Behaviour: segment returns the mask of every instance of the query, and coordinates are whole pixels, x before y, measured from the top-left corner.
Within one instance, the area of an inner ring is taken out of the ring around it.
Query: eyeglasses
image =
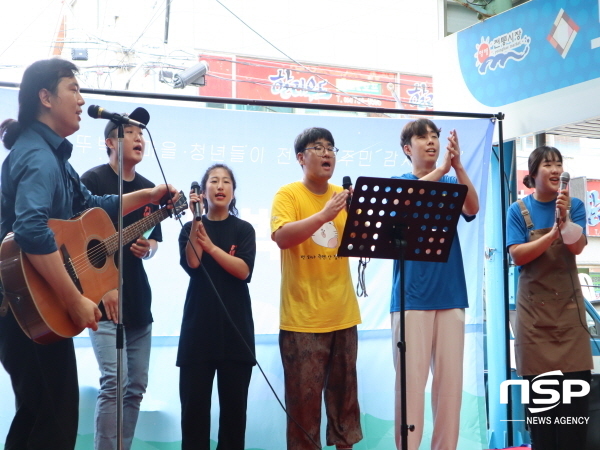
[[[333,146],[328,146],[326,147],[322,145],[318,144],[316,146],[310,147],[305,148],[305,150],[314,150],[316,155],[321,157],[325,157],[328,153],[330,155],[328,156],[336,157],[337,152],[338,154],[339,149]]]

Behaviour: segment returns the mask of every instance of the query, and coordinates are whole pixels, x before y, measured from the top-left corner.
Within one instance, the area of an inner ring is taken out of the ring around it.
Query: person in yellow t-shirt
[[[275,196],[272,209],[271,226],[272,238],[281,249],[281,271],[280,350],[284,369],[286,406],[289,414],[287,425],[287,450],[320,448],[321,401],[323,393],[328,421],[326,434],[327,446],[335,445],[337,449],[349,449],[362,439],[357,391],[356,365],[357,349],[357,326],[361,321],[357,300],[354,292],[347,258],[336,256],[347,216],[346,203],[349,192],[329,183],[335,167],[337,150],[331,132],[323,128],[308,128],[296,137],[294,146],[297,160],[303,171],[303,180],[282,186]]]

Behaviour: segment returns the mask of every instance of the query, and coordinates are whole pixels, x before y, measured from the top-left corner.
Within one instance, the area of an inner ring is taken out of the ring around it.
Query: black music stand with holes
[[[345,256],[399,260],[401,277],[400,294],[400,340],[397,345],[400,352],[401,388],[401,427],[402,449],[407,450],[408,431],[414,431],[414,425],[407,424],[406,389],[406,374],[405,311],[405,260],[433,262],[446,262],[456,233],[457,224],[468,189],[465,185],[405,179],[397,179],[366,177],[358,177],[338,253],[339,256]]]

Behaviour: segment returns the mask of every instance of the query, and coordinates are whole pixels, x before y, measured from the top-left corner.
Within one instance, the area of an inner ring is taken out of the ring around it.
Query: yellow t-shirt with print
[[[310,238],[298,245],[281,251],[281,269],[282,273],[281,288],[280,329],[288,331],[322,333],[345,329],[361,323],[359,308],[353,288],[348,259],[337,255],[347,214],[346,210],[342,210],[334,220],[325,224]],[[342,187],[329,184],[327,193],[320,195],[315,194],[308,190],[302,182],[295,182],[282,187],[275,196],[272,209],[271,230],[272,234],[285,224],[307,218],[320,211],[335,192],[342,192]]]

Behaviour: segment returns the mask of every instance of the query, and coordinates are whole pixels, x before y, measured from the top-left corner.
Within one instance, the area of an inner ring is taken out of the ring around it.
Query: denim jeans
[[[117,448],[116,438],[117,434],[116,414],[117,408],[117,374],[116,325],[111,321],[101,321],[96,332],[90,330],[91,341],[101,374],[100,381],[100,388],[95,411],[95,450],[112,450]],[[141,327],[124,327],[124,336],[122,374],[123,400],[123,449],[130,450],[139,414],[140,405],[147,386],[149,362],[151,345],[151,336],[152,324]]]

